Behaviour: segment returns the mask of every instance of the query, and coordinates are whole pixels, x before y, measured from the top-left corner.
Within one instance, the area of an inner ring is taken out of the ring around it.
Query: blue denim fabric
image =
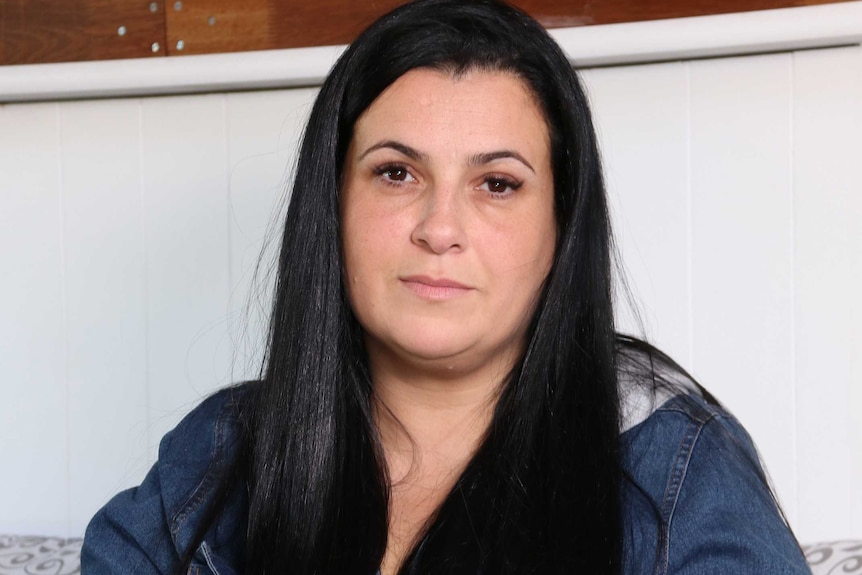
[[[625,575],[667,574],[684,575],[721,574],[811,574],[799,549],[773,502],[768,490],[750,462],[758,459],[747,433],[729,414],[694,395],[680,394],[667,401],[640,424],[622,434],[624,467],[630,481],[624,482],[623,505],[626,532],[624,542]],[[236,423],[230,404],[241,400],[241,388],[221,392],[204,401],[161,441],[158,461],[140,486],[118,494],[94,516],[87,530],[82,553],[82,575],[117,574],[169,574],[174,570],[181,552],[189,546],[224,465],[236,456]],[[244,488],[232,493],[225,509],[196,551],[190,574],[235,575],[244,545],[247,501]]]

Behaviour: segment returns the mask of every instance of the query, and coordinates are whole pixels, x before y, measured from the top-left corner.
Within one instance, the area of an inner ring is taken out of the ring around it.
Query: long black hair
[[[488,431],[476,453],[403,562],[400,573],[620,573],[622,528],[620,505],[619,404],[616,375],[609,218],[597,146],[586,97],[565,55],[542,27],[522,11],[495,0],[420,0],[395,9],[362,33],[337,62],[320,90],[303,138],[283,235],[265,370],[244,411],[244,454],[231,475],[247,481],[249,501],[245,572],[252,574],[374,574],[387,547],[389,482],[372,414],[373,389],[367,368],[362,333],[344,292],[339,224],[339,182],[355,122],[382,91],[410,69],[429,68],[459,74],[472,70],[514,73],[531,90],[543,112],[550,134],[558,237],[555,258],[529,326],[527,350],[503,384]]]

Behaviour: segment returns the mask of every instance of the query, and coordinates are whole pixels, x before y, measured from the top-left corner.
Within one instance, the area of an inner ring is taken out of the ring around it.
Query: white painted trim
[[[686,18],[551,30],[551,34],[561,44],[576,67],[587,67],[782,51],[856,44],[862,43],[862,0],[822,5]]]
[[[152,58],[9,66],[0,67],[0,101],[18,101],[192,93],[199,92],[217,92],[247,89],[273,88],[320,84],[345,46],[335,46],[174,57],[156,57]]]
[[[824,5],[655,21],[554,29],[550,33],[561,45],[576,68],[811,48],[862,43],[862,0]],[[170,94],[319,85],[345,46],[321,47],[177,57],[10,66],[0,67],[0,102]]]

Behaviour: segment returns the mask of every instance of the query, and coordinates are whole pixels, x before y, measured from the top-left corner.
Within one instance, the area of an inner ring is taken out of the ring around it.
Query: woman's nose
[[[464,214],[457,191],[454,187],[436,187],[426,191],[426,197],[420,208],[416,225],[411,236],[412,242],[439,255],[452,250],[462,251],[466,246],[466,237],[463,219]]]

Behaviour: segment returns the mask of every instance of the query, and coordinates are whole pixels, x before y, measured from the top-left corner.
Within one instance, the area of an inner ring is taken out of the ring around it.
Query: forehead
[[[378,96],[359,118],[354,129],[354,140],[381,137],[416,137],[423,140],[444,128],[461,137],[478,139],[501,138],[546,148],[549,144],[547,124],[533,92],[521,78],[510,72],[473,70],[458,74],[445,70],[421,68],[406,72]]]

